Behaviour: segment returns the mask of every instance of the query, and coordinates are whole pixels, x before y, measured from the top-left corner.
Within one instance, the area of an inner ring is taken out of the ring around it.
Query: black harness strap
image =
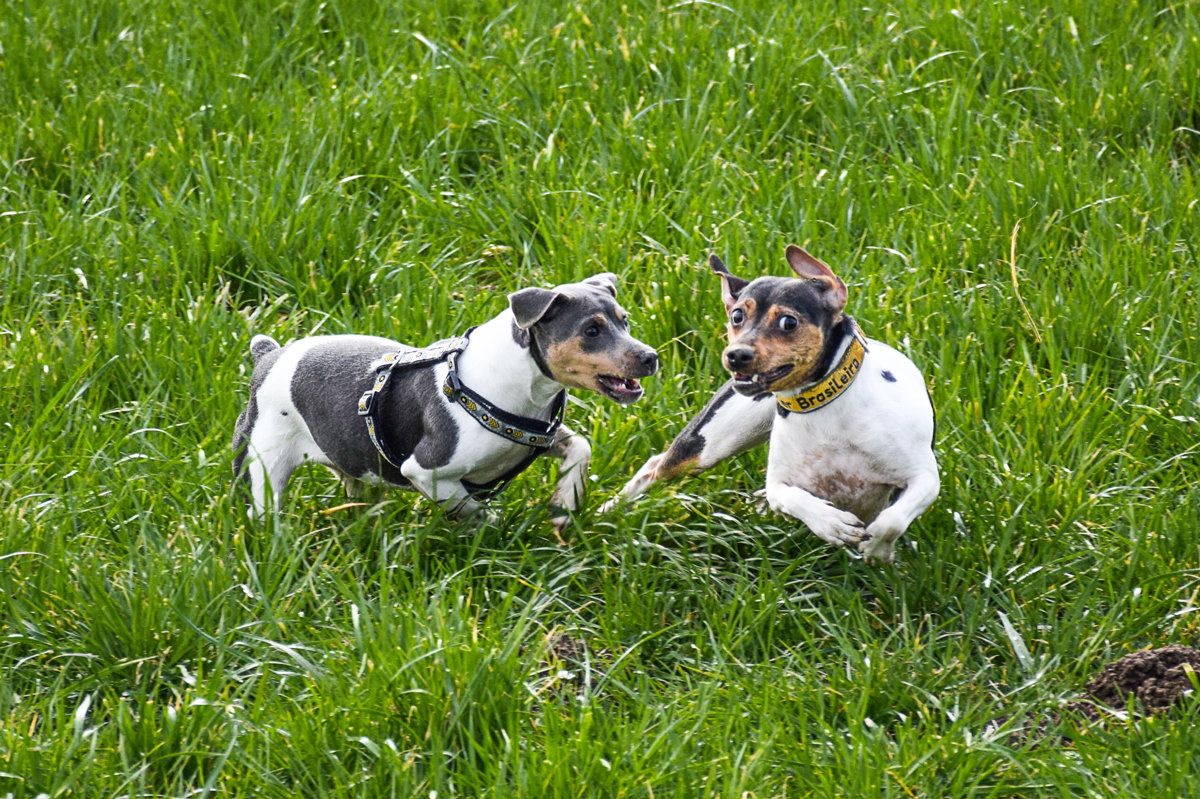
[[[549,448],[562,421],[565,408],[566,391],[562,390],[555,396],[553,416],[549,422],[512,414],[495,405],[481,395],[464,385],[458,376],[456,364],[458,353],[453,351],[447,358],[449,369],[443,385],[443,392],[450,401],[460,406],[485,429],[508,440],[541,450]]]
[[[391,375],[397,370],[403,370],[436,363],[445,359],[452,353],[456,354],[464,349],[469,341],[466,335],[436,342],[424,348],[409,348],[385,355],[382,363],[377,369],[376,379],[372,387],[359,398],[358,405],[358,415],[364,418],[369,436],[381,457],[398,470],[408,456],[395,453],[383,437],[380,419],[380,397]]]
[[[507,412],[463,384],[457,373],[457,357],[466,348],[471,330],[466,335],[443,340],[424,348],[410,348],[387,354],[378,368],[374,385],[359,398],[357,414],[363,417],[370,439],[383,459],[398,470],[410,454],[398,453],[387,443],[380,418],[381,396],[393,372],[430,365],[445,360],[449,368],[442,390],[447,399],[464,410],[483,427],[493,434],[531,448],[528,457],[500,478],[483,485],[463,483],[474,494],[488,493],[511,480],[551,446],[562,422],[566,403],[566,390],[555,395],[551,421],[528,418]]]

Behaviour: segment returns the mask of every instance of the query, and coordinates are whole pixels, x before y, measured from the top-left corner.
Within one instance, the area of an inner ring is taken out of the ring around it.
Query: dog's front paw
[[[812,532],[824,541],[838,547],[855,546],[864,542],[868,535],[864,523],[854,514],[827,504],[820,517],[805,521]]]
[[[618,507],[621,503],[641,494],[658,479],[658,468],[664,457],[664,454],[657,454],[648,459],[637,472],[622,488],[619,493],[601,505],[599,513],[608,513]]]
[[[868,563],[875,564],[890,564],[894,562],[895,556],[895,540],[882,537],[868,537],[859,542],[858,549]]]
[[[890,523],[888,512],[889,508],[879,515],[867,528],[867,536],[859,545],[859,550],[867,561],[874,564],[889,564],[895,561],[895,543],[903,533],[906,525],[898,527]]]
[[[498,525],[502,520],[501,514],[485,505],[473,500],[467,500],[449,513],[456,519],[482,525]]]

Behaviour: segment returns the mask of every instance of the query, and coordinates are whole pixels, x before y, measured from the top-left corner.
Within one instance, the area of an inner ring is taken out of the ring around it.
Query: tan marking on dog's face
[[[727,335],[730,345],[734,344],[739,337],[750,328],[754,317],[756,306],[756,301],[750,297],[730,307],[727,314]],[[742,312],[746,321],[736,327],[733,323],[735,307]]]
[[[648,355],[653,356],[653,350],[627,333],[627,316],[622,310],[615,323],[601,313],[585,318],[578,326],[578,333],[564,340],[548,344],[545,351],[545,365],[555,380],[568,388],[592,391],[624,404],[641,397],[642,389],[638,380],[651,374],[657,369],[657,360],[651,365],[645,360]]]
[[[585,351],[582,338],[574,337],[551,345],[546,350],[546,364],[555,380],[570,388],[597,391],[596,378],[601,374],[623,376],[631,372],[613,352],[607,349],[593,352]]]
[[[729,325],[729,347],[750,347],[755,355],[748,366],[740,367],[738,371],[752,375],[766,374],[790,364],[792,369],[775,380],[760,387],[765,391],[780,392],[801,385],[808,379],[819,358],[825,342],[821,329],[807,320],[799,312],[784,306],[770,306],[759,320],[754,315],[754,300],[748,299],[736,305],[732,311],[743,309],[746,320],[739,326]]]
[[[614,300],[611,290],[603,286],[588,284],[566,284],[555,288],[555,300],[530,327],[530,346],[538,347],[544,367],[552,378],[567,388],[594,391],[621,404],[633,402],[644,393],[639,379],[653,374],[659,366],[654,349],[630,335],[627,312]]]

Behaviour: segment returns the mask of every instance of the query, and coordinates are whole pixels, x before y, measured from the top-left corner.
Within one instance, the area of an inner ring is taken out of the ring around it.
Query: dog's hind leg
[[[701,473],[722,461],[765,443],[769,438],[773,420],[775,404],[770,394],[747,397],[734,392],[730,381],[721,387],[705,406],[672,442],[666,451],[649,458],[614,498],[601,507],[601,512],[612,510],[621,500],[635,497],[657,482]]]
[[[247,505],[252,505],[252,489],[247,467],[249,429],[253,419],[256,415],[253,398],[249,407],[239,415],[236,422],[232,447],[234,453],[233,462],[233,490],[235,497],[244,500]]]
[[[265,488],[267,481],[264,464],[256,451],[252,451],[256,443],[261,444],[259,404],[259,390],[263,382],[268,376],[281,348],[272,337],[260,334],[253,337],[250,344],[250,354],[256,367],[251,382],[250,396],[246,407],[236,420],[232,446],[234,454],[233,465],[235,494],[241,494],[254,514],[259,516],[264,512],[266,503]]]
[[[298,446],[291,430],[263,429],[270,425],[259,424],[246,443],[240,476],[249,491],[251,512],[259,518],[268,511],[277,512],[289,480],[296,469],[305,459],[302,448]]]

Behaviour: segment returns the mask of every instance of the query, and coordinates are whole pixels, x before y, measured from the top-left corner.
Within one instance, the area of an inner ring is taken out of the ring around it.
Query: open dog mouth
[[[620,377],[608,375],[598,375],[597,380],[602,394],[621,404],[631,403],[641,397],[645,390],[637,379]]]
[[[734,389],[744,395],[753,395],[767,392],[773,384],[793,370],[794,365],[786,364],[761,373],[752,374],[733,372]]]

